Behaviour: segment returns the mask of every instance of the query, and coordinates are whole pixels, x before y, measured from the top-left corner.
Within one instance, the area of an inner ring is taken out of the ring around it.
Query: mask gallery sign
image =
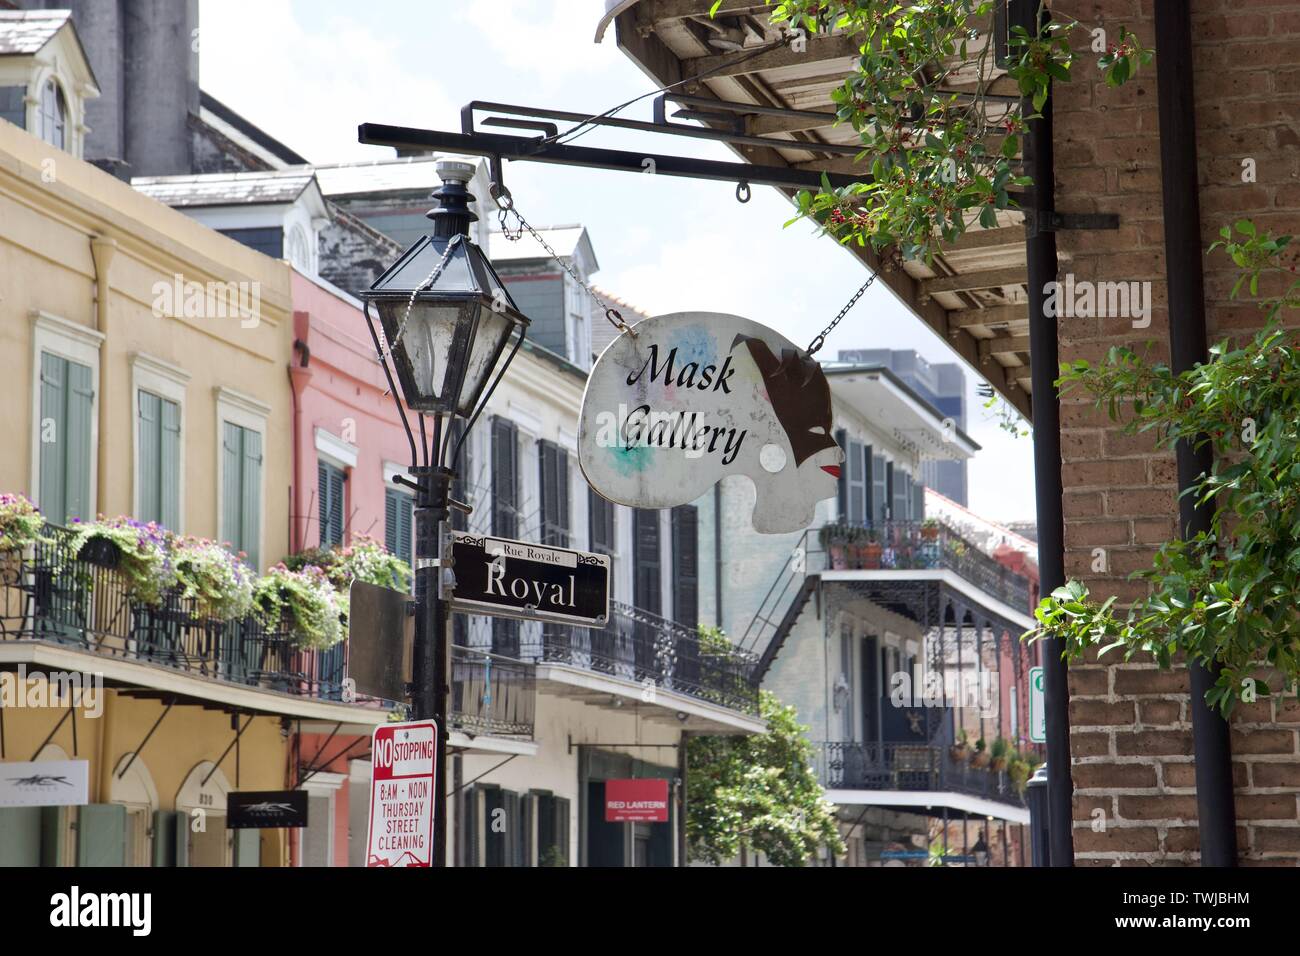
[[[831,390],[819,365],[780,334],[748,319],[727,314],[690,312],[648,318],[614,340],[600,356],[588,380],[579,421],[579,463],[592,489],[611,501],[638,508],[667,508],[695,501],[725,476],[749,476],[757,492],[752,524],[761,534],[802,530],[812,522],[817,502],[835,496],[843,454],[832,435]]]

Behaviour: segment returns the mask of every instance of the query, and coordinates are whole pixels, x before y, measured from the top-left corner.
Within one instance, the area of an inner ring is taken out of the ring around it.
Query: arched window
[[[40,138],[59,149],[67,149],[67,105],[63,92],[52,77],[42,87],[40,98],[38,125]]]

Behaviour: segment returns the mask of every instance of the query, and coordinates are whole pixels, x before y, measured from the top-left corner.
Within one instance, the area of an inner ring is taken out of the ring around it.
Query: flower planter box
[[[91,537],[82,546],[76,556],[78,560],[109,569],[116,568],[120,562],[122,554],[119,548],[113,541],[99,537]]]
[[[841,544],[832,544],[829,549],[832,570],[845,570],[848,566],[846,547]]]
[[[863,547],[862,552],[862,567],[866,569],[879,569],[881,566],[881,559],[884,549],[879,543],[872,543]]]

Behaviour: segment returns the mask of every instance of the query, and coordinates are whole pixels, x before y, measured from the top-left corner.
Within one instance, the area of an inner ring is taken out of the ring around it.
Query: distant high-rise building
[[[930,363],[914,350],[866,349],[840,350],[838,361],[866,365],[879,365],[891,370],[906,384],[964,431],[967,424],[965,375],[958,363]],[[968,484],[967,461],[926,461],[921,472],[924,484],[963,506],[968,505]]]

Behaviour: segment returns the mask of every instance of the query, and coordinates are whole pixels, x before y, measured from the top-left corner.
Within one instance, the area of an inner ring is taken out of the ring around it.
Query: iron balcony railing
[[[656,688],[671,691],[751,715],[758,713],[757,658],[738,649],[725,639],[701,639],[699,631],[625,604],[611,601],[609,623],[603,628],[586,628],[547,624],[519,635],[519,657],[525,661],[568,665],[634,682],[652,693]]]
[[[141,661],[236,684],[258,686],[288,694],[342,701],[347,667],[347,641],[325,650],[305,649],[294,644],[287,619],[269,626],[254,616],[231,620],[218,620],[198,615],[194,602],[170,593],[157,607],[140,603],[130,598],[124,576],[114,568],[73,557],[70,546],[72,532],[48,525],[43,532],[48,538],[23,552],[0,552],[0,641],[44,641],[78,647],[106,656]]]
[[[1030,605],[1030,586],[1028,580],[1000,563],[976,547],[948,526],[938,522],[886,521],[860,524],[843,522],[827,524],[819,532],[821,567],[832,570],[921,569],[948,569],[1018,611],[1028,612]]]
[[[817,746],[818,777],[825,789],[948,792],[984,798],[1016,806],[1024,806],[1023,798],[1006,772],[972,766],[967,762],[954,760],[947,746],[890,743],[820,742]]]
[[[517,660],[493,654],[483,649],[454,646],[452,650],[451,699],[449,703],[449,728],[476,735],[531,737],[534,729],[535,707],[535,667]]]

